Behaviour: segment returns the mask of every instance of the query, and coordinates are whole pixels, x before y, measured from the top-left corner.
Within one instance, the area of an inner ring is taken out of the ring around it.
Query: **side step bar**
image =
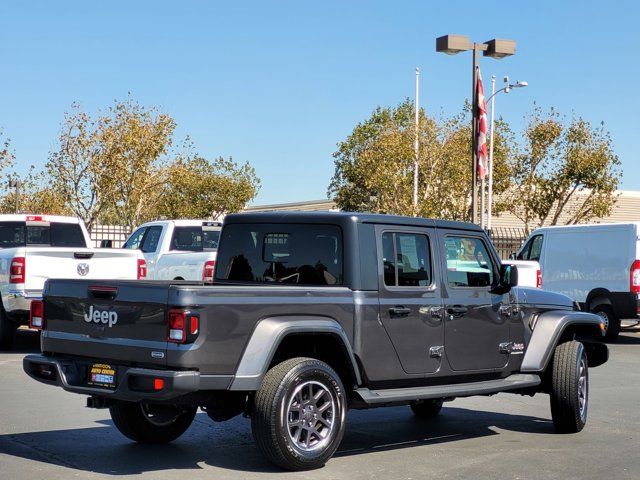
[[[400,403],[417,400],[454,397],[464,397],[478,395],[484,395],[507,391],[524,389],[540,385],[541,381],[540,376],[533,374],[513,374],[508,377],[500,379],[478,382],[443,385],[377,390],[371,390],[367,388],[356,389],[355,393],[367,404],[373,405],[377,404]]]

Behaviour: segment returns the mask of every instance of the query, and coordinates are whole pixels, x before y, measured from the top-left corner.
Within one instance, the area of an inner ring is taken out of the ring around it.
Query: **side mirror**
[[[100,248],[113,248],[113,240],[110,239],[100,240]]]
[[[518,270],[516,265],[508,265],[502,264],[500,270],[500,285],[508,290],[513,287],[518,285]]]

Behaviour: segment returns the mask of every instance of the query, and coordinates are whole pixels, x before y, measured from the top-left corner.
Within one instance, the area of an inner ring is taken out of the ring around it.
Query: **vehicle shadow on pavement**
[[[624,330],[613,343],[617,344],[626,345],[640,345],[640,335],[636,334],[640,331],[638,328],[634,329]]]
[[[13,347],[9,350],[4,350],[0,349],[0,353],[40,353],[40,334],[38,331],[22,329],[19,329],[16,334]]]
[[[168,445],[141,445],[133,443],[122,437],[109,420],[98,421],[104,426],[76,429],[0,435],[0,453],[74,469],[110,475],[130,475],[169,469],[202,469],[203,464],[219,468],[249,472],[279,472],[263,458],[254,443],[250,431],[250,422],[242,417],[223,423],[214,423],[201,412],[192,426],[180,439]],[[434,444],[439,444],[500,434],[494,429],[543,434],[553,433],[553,427],[549,420],[530,416],[514,415],[452,407],[444,408],[440,417],[428,420],[416,419],[407,406],[376,410],[351,411],[348,416],[345,436],[336,456],[343,457]]]

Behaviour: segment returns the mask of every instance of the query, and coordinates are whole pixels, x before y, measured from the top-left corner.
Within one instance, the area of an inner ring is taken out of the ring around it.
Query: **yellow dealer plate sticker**
[[[116,384],[116,368],[106,364],[94,364],[90,367],[87,383],[89,385],[110,388],[115,388]]]

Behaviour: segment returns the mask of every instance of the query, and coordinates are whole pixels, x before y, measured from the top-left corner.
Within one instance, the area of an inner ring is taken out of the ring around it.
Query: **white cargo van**
[[[604,318],[607,325],[607,339],[615,339],[620,331],[620,319],[638,319],[640,303],[640,222],[637,223],[600,224],[548,227],[539,228],[532,233],[516,256],[516,260],[530,260],[539,262],[541,270],[541,287],[546,290],[554,291],[568,295],[580,304],[583,310],[594,312]]]

